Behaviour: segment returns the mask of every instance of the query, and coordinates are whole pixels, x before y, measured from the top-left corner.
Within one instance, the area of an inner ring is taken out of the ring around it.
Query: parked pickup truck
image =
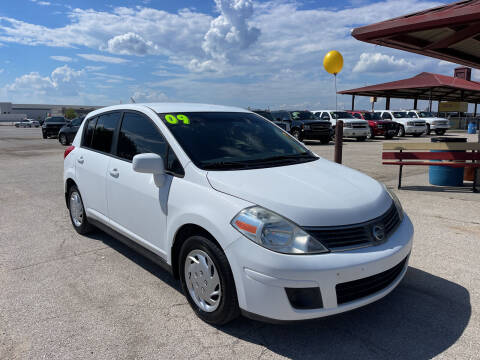
[[[373,139],[377,136],[384,136],[385,139],[390,139],[394,137],[398,130],[395,122],[388,120],[383,120],[378,113],[366,111],[359,111],[356,110],[352,111],[347,111],[351,114],[358,119],[366,120],[369,125],[369,133],[367,136],[368,139]]]
[[[274,119],[274,123],[283,128],[293,136],[301,141],[306,140],[319,140],[323,144],[328,144],[333,136],[333,132],[331,124],[329,122],[316,118],[312,112],[304,110],[302,111],[279,110],[270,112]]]
[[[369,128],[368,122],[364,120],[357,119],[351,114],[345,111],[323,110],[313,110],[314,114],[318,117],[323,120],[329,121],[332,125],[333,128],[335,128],[337,120],[343,120],[344,126],[343,133],[344,137],[356,138],[358,142],[359,141],[364,141],[367,139]]]
[[[426,134],[429,135],[432,130],[438,135],[444,135],[450,127],[449,120],[435,116],[432,112],[416,110],[409,110],[407,114],[413,118],[424,120],[426,123]]]
[[[54,117],[50,117],[46,118],[42,126],[42,134],[44,139],[45,139],[52,136],[57,137],[60,129],[64,126],[67,122],[65,118],[60,116],[56,116]]]
[[[422,119],[413,118],[404,111],[377,110],[375,112],[380,114],[381,118],[387,120],[392,120],[398,124],[398,131],[397,136],[402,137],[406,135],[412,135],[417,138],[426,132],[426,122]]]

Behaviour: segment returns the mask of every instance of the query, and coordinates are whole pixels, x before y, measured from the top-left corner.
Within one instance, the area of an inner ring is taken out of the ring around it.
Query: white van
[[[335,128],[337,120],[343,120],[344,126],[343,133],[344,137],[356,138],[358,142],[359,141],[365,141],[369,133],[369,125],[367,121],[355,118],[353,115],[345,111],[325,110],[313,110],[312,112],[319,118],[322,120],[327,120],[331,122],[333,128]]]
[[[197,316],[211,324],[224,324],[241,314],[255,319],[283,321],[310,319],[340,313],[374,302],[391,292],[405,275],[412,246],[413,226],[394,193],[375,180],[355,170],[320,158],[289,134],[262,116],[240,108],[197,104],[170,103],[114,105],[89,113],[81,125],[72,144],[64,152],[64,193],[72,224],[77,233],[85,234],[94,227],[101,229],[158,263],[180,280],[185,295]]]
[[[430,134],[432,130],[438,135],[444,135],[450,127],[449,121],[444,118],[436,117],[433,113],[428,111],[412,110],[408,110],[408,115],[413,118],[418,119],[423,119],[426,123],[426,134]]]
[[[406,111],[377,110],[374,112],[379,113],[382,118],[386,120],[391,120],[395,122],[399,125],[398,130],[397,136],[402,137],[406,135],[412,135],[418,137],[425,133],[426,133],[426,123],[424,120],[410,117]]]

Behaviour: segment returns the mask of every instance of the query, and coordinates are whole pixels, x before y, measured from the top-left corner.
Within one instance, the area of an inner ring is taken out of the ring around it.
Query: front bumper
[[[430,124],[430,128],[433,130],[446,130],[450,129],[450,125],[444,125]]]
[[[397,286],[406,272],[413,239],[413,225],[406,215],[404,220],[387,242],[380,245],[346,252],[337,252],[315,255],[289,255],[276,253],[262,247],[243,237],[238,239],[226,248],[226,252],[234,276],[240,308],[246,313],[261,318],[279,321],[306,320],[340,313],[369,304],[385,296]],[[405,266],[397,277],[387,286],[377,292],[359,299],[339,305],[337,301],[336,285],[339,284],[369,277],[387,271],[400,263],[406,258]],[[310,309],[299,309],[292,306],[287,296],[285,288],[319,288],[323,304],[322,308]]]
[[[368,128],[345,128],[344,126],[343,131],[344,138],[345,137],[366,137],[368,134]]]
[[[316,140],[324,138],[330,137],[330,132],[329,128],[324,129],[326,130],[303,130],[302,135],[304,139],[309,139]]]
[[[406,126],[404,127],[405,131],[405,134],[417,134],[426,132],[426,127],[422,126]]]

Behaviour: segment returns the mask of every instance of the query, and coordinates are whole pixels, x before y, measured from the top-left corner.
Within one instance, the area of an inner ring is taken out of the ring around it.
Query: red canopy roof
[[[359,40],[375,44],[399,49],[445,60],[473,67],[480,68],[480,0],[466,0],[430,9],[362,27],[357,28],[352,31],[352,36]]]
[[[348,90],[340,91],[337,93],[344,94],[367,96],[416,99],[430,100],[428,99],[437,100],[464,101],[472,103],[476,103],[480,102],[480,83],[478,82],[465,80],[460,78],[424,72],[411,78]]]

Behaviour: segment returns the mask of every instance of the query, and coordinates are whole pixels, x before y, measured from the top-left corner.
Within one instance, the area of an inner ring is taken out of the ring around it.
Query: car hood
[[[212,187],[218,191],[246,200],[271,210],[289,219],[302,226],[332,226],[352,224],[368,221],[381,215],[388,210],[392,203],[391,198],[380,183],[366,175],[350,168],[320,158],[315,161],[287,166],[235,171],[208,171],[207,177]]]

